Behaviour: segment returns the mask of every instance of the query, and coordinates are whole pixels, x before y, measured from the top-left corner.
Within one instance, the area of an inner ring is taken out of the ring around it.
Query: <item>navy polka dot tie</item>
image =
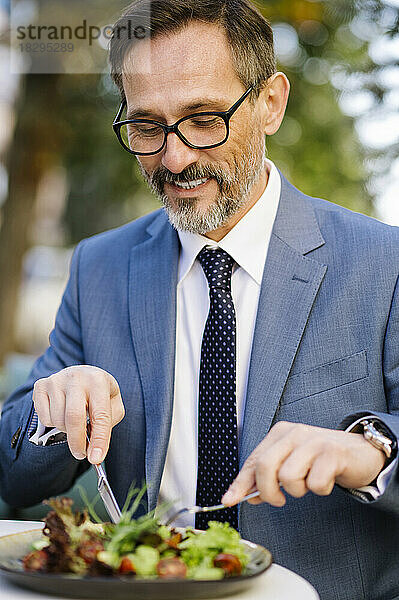
[[[219,504],[223,495],[238,473],[238,456],[236,398],[236,324],[235,311],[231,291],[231,279],[234,260],[223,249],[204,249],[197,255],[209,284],[210,307],[202,339],[199,385],[198,431],[198,470],[196,500],[196,505],[205,506]],[[209,520],[228,521],[233,527],[238,528],[238,517],[237,506],[210,513],[195,514],[195,526],[199,529],[206,529]]]

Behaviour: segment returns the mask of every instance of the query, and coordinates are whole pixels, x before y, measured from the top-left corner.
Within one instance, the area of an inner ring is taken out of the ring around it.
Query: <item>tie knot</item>
[[[209,288],[216,287],[231,289],[231,282],[232,270],[234,263],[234,259],[225,251],[219,248],[211,249],[203,248],[198,257],[208,282]]]

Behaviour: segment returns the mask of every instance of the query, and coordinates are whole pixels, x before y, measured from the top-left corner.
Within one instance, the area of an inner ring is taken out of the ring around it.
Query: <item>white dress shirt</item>
[[[209,292],[208,283],[197,256],[204,246],[217,246],[226,251],[235,261],[232,277],[232,295],[236,312],[236,392],[238,435],[241,433],[253,336],[263,272],[271,234],[278,207],[281,189],[281,178],[274,164],[266,160],[269,176],[267,186],[262,196],[226,236],[217,243],[202,235],[179,231],[181,246],[178,269],[176,343],[174,404],[170,440],[159,495],[159,502],[171,502],[174,509],[195,504],[197,475],[197,436],[199,375],[202,337],[209,309]],[[194,526],[194,516],[185,514],[175,524],[181,526]]]

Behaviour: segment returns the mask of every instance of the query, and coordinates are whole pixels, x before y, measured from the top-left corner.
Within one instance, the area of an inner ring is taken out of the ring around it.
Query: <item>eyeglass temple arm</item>
[[[123,111],[127,104],[125,99],[122,101],[117,114],[114,120],[113,124],[115,124],[121,120],[121,118]]]
[[[251,85],[240,99],[226,112],[226,116],[231,117],[233,114],[239,107],[253,90],[255,89],[253,85]]]

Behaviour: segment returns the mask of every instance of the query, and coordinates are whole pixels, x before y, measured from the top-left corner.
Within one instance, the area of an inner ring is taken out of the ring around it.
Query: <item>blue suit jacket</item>
[[[324,201],[304,196],[283,179],[281,198],[265,266],[253,343],[240,454],[241,465],[276,420],[288,420],[337,429],[346,415],[363,411],[382,414],[389,427],[399,438],[399,302],[397,286],[399,269],[399,230]],[[65,443],[47,447],[37,447],[27,441],[27,429],[33,413],[31,395],[33,382],[74,364],[94,364],[113,374],[118,381],[126,407],[126,417],[114,430],[105,466],[118,500],[122,503],[132,480],[149,483],[148,499],[149,509],[155,506],[167,448],[172,415],[177,271],[180,241],[161,210],[128,225],[82,242],[74,254],[70,277],[50,340],[50,348],[36,363],[28,382],[6,402],[0,424],[0,487],[3,498],[12,505],[26,506],[67,490],[89,464],[72,458]],[[243,536],[270,548],[276,561],[303,575],[315,585],[323,600],[399,599],[399,489],[396,471],[381,499],[366,505],[337,487],[328,498],[309,494],[301,499],[288,498],[285,508],[245,504],[240,507],[240,528]],[[12,449],[11,438],[20,426],[21,434]]]

